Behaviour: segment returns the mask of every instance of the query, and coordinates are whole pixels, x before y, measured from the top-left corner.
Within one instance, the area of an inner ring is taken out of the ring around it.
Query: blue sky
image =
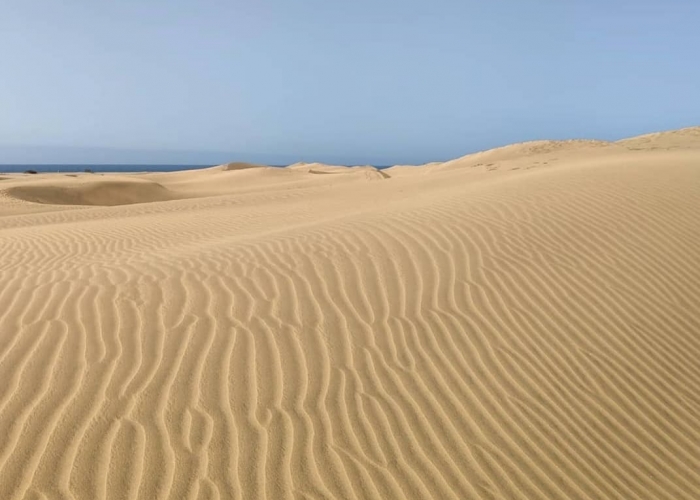
[[[323,0],[121,0],[110,2],[87,0],[2,0],[0,23],[0,163],[34,162],[172,162],[182,150],[183,163],[243,160],[274,162],[313,161],[386,164],[447,159],[485,148],[531,139],[583,137],[609,139],[700,124],[700,3],[696,0],[579,0],[559,1],[357,0],[350,2]]]

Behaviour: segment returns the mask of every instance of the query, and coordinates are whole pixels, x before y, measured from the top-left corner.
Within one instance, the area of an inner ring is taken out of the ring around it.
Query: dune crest
[[[700,149],[632,150],[618,144],[542,142],[516,146],[427,167],[393,167],[386,182],[365,182],[374,169],[314,165],[110,176],[10,176],[0,188],[0,500],[71,498],[75,500],[134,499],[280,499],[697,500],[700,496],[700,265]],[[686,147],[696,139],[683,133]]]
[[[673,149],[700,149],[700,126],[698,127],[690,127],[678,130],[669,131],[647,134],[619,141],[616,143],[631,149],[664,149],[668,150]]]

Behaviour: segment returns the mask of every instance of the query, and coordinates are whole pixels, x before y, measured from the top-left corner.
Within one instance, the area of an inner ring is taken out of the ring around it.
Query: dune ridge
[[[696,127],[690,127],[676,130],[652,133],[618,141],[616,143],[631,149],[667,149],[696,149],[700,148],[700,126]]]
[[[634,150],[619,145],[571,143],[518,145],[492,153],[492,162],[480,157],[417,167],[394,167],[382,182],[367,182],[374,173],[366,168],[340,170],[341,174],[315,175],[309,170],[335,172],[345,167],[253,168],[108,177],[10,176],[0,190],[0,498],[147,499],[635,499],[696,500],[700,495],[700,316],[696,308],[700,301],[700,157],[694,133],[672,138],[674,148]],[[52,189],[80,186],[92,193],[96,182],[167,190],[168,200],[111,206],[65,206],[65,193],[49,198]],[[44,192],[41,205],[26,200]]]

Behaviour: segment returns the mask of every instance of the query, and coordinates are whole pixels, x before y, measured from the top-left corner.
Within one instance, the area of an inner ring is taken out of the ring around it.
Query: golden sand
[[[284,169],[236,164],[189,172],[122,175],[4,175],[0,183],[0,499],[454,499],[700,499],[700,129],[686,129],[610,143],[595,141],[541,141],[510,146],[443,163],[383,170],[302,164]]]

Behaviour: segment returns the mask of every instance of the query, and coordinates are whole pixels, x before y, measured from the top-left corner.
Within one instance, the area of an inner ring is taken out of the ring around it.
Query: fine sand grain
[[[700,129],[686,129],[610,143],[598,141],[541,141],[510,146],[424,167],[397,166],[387,170],[303,164],[284,169],[238,163],[199,171],[129,175],[4,175],[0,195],[0,499],[291,499],[647,499],[698,500],[700,489]]]

